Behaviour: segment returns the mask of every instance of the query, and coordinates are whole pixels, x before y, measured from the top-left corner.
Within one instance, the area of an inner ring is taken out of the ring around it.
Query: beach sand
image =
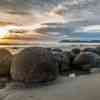
[[[0,91],[0,100],[100,100],[100,74],[92,74],[90,75],[85,75],[72,78],[64,77],[59,77],[57,80],[52,83],[48,85],[41,86],[39,85],[36,86],[36,85],[31,88],[27,88],[25,89],[26,88],[21,89],[23,88],[15,89],[17,88],[12,88],[11,84],[8,84],[6,88],[1,90]]]

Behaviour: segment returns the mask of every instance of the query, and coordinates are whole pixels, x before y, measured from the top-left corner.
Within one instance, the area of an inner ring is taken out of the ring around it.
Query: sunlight
[[[7,35],[8,31],[8,30],[4,28],[0,28],[0,38],[3,38]]]

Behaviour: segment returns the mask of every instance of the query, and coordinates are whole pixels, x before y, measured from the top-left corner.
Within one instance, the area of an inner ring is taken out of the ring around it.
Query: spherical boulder
[[[71,57],[70,52],[66,52],[68,51],[62,53],[62,60],[60,68],[59,66],[60,72],[62,74],[67,74],[69,72],[70,68],[70,61]]]
[[[97,52],[96,48],[85,48],[81,51],[84,52],[90,52],[97,53]]]
[[[7,49],[1,48],[0,49],[0,76],[8,76],[9,75],[11,63],[12,59],[12,55]]]
[[[72,63],[74,59],[80,52],[81,51],[80,48],[73,48],[70,52],[70,66],[72,70],[73,68],[73,64]]]
[[[58,48],[52,48],[52,52],[60,52],[58,53],[62,52],[62,49]]]
[[[57,63],[59,70],[59,72],[62,76],[64,73],[64,75],[69,71],[70,67],[70,52],[64,51],[66,52],[58,52],[60,53],[57,52],[53,54]]]
[[[94,53],[90,52],[82,52],[76,56],[73,62],[74,66],[73,67],[74,69],[85,70],[90,70],[90,69],[95,67],[100,66],[100,64],[99,66],[100,62],[99,59],[100,61],[100,56]]]
[[[80,49],[78,48],[74,48],[70,51],[74,54],[79,54],[80,53]]]
[[[74,58],[80,53],[80,49],[78,48],[73,48],[70,53],[71,55],[71,60],[72,62]]]
[[[49,48],[45,48],[49,51],[52,51],[52,49],[48,47]]]
[[[96,53],[100,55],[100,46],[97,46],[96,49]]]
[[[57,66],[54,58],[52,53],[45,48],[39,47],[30,47],[28,48],[27,48],[23,50],[14,56],[11,67],[11,75],[12,79],[16,81],[29,82],[44,82],[51,81],[56,79],[58,75],[58,66]]]
[[[55,52],[57,53],[52,53],[55,59],[58,66],[60,66],[62,62],[62,53],[61,53]]]

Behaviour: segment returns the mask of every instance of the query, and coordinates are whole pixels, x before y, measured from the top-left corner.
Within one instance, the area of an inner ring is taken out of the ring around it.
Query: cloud
[[[100,25],[89,25],[91,26],[83,27],[82,30],[84,32],[91,32],[89,33],[95,32],[100,32]],[[99,34],[100,34],[100,33],[99,33]]]
[[[18,12],[24,12],[22,11],[27,12],[31,9],[32,5],[32,0],[0,0],[0,7],[4,12],[5,10],[5,12],[10,10]]]
[[[36,9],[36,13],[38,10],[39,12],[43,11],[44,12],[49,10],[54,7],[61,2],[63,1],[60,0],[0,0],[0,9],[3,9],[1,10],[11,14],[21,14],[21,11],[23,14],[23,12],[27,14],[26,12],[30,12],[32,9],[33,13]],[[12,13],[13,12],[15,13]]]
[[[89,14],[91,18],[96,17],[98,16],[96,15],[100,15],[100,11],[97,9],[100,9],[100,0],[0,0],[0,8],[1,10],[6,12],[10,14],[23,15],[28,15],[32,13],[34,16],[34,13],[41,13],[42,11],[42,14],[45,13],[51,12],[57,14],[55,15],[65,16],[65,20],[67,20],[67,16],[69,18],[77,18],[88,19]]]
[[[32,32],[41,33],[39,34],[43,35],[38,38],[49,40],[52,39],[58,40],[64,38],[74,38],[72,39],[79,37],[80,35],[80,34],[76,32],[81,31],[83,31],[82,28],[91,26],[92,25],[100,25],[100,4],[100,0],[0,0],[0,11],[4,13],[4,14],[5,15],[1,14],[0,18],[2,21],[1,17],[4,17],[4,20],[9,20],[14,23],[20,27],[20,25],[28,26],[29,25],[34,25],[32,29],[33,29]],[[41,25],[41,27],[36,27],[34,26],[38,26]],[[81,34],[83,34],[82,32]],[[44,27],[45,26],[47,27]]]
[[[19,11],[9,10],[11,11],[7,11],[5,12],[13,15],[22,15],[22,16],[26,15],[30,15],[32,13],[24,11]]]
[[[45,27],[41,27],[34,30],[34,31],[42,34],[46,33],[46,34],[54,32],[53,33],[60,33],[60,35],[67,34],[68,34],[72,33],[75,29],[76,28],[72,26],[70,27],[71,26],[66,23],[57,23],[59,24],[55,23],[44,23],[49,26]],[[52,35],[53,35],[54,34],[52,34]]]

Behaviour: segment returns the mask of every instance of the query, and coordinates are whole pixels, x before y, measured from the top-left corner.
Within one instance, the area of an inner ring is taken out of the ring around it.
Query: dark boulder
[[[63,51],[59,48],[54,48],[53,47],[52,52],[61,52]]]
[[[73,64],[72,63],[75,57],[80,53],[80,49],[78,48],[73,48],[70,52],[70,66],[72,70],[73,68]]]
[[[62,59],[61,66],[59,66],[60,72],[62,74],[68,74],[70,70],[70,65],[71,61],[70,63],[71,57],[71,56],[70,52],[66,52],[68,51],[62,53]]]
[[[31,47],[33,48],[29,47],[31,48],[27,48],[23,50],[14,56],[14,57],[11,68],[11,75],[13,80],[18,81],[27,82],[25,83],[30,82],[44,82],[51,81],[56,79],[58,75],[58,65],[57,67],[56,62],[54,58],[52,53],[45,48],[39,47]]]
[[[59,72],[61,75],[64,74],[68,73],[68,72],[70,69],[70,52],[69,52],[65,51],[67,52],[55,53],[54,52],[54,56],[56,61],[59,68]]]
[[[54,53],[53,54],[53,55],[58,65],[60,65],[62,62],[62,53],[56,53],[58,52]]]
[[[100,46],[97,46],[96,49],[96,53],[100,55]]]
[[[72,57],[71,61],[72,60],[80,53],[80,49],[78,48],[73,48],[70,53],[71,53],[71,59]]]
[[[97,53],[97,52],[96,48],[85,48],[81,51],[84,52],[90,52]]]
[[[10,71],[10,69],[12,58],[12,54],[6,49],[0,48],[0,76],[8,76]]]
[[[79,54],[80,52],[80,48],[74,48],[70,51],[74,54]]]
[[[95,53],[89,52],[82,52],[76,56],[73,62],[73,67],[74,69],[83,70],[87,70],[88,71],[92,68],[96,67],[100,67],[100,56]]]
[[[48,47],[49,48],[45,48],[49,51],[52,51],[52,49]]]

